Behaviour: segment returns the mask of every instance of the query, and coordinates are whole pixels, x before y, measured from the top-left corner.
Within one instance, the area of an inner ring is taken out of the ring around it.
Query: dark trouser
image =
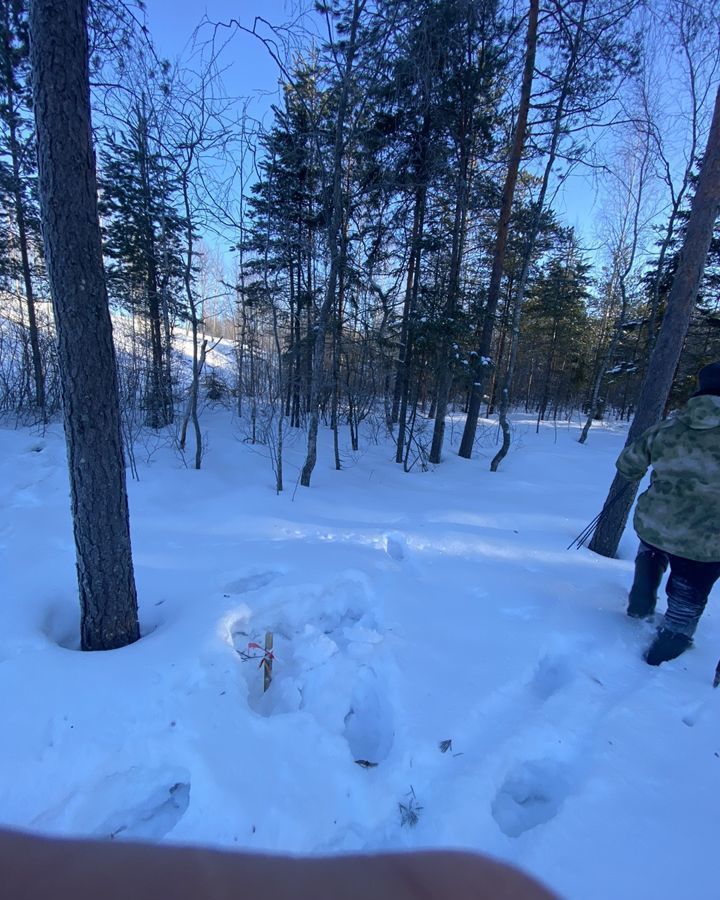
[[[720,576],[720,562],[701,562],[674,555],[641,541],[636,559],[635,578],[630,594],[629,613],[635,615],[651,614],[654,610],[657,589],[669,563],[671,573],[666,587],[667,599],[667,608],[662,627],[666,630],[692,637],[706,605],[710,591]]]

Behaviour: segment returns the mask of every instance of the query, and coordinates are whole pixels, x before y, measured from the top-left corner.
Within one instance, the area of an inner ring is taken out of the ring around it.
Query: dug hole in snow
[[[311,490],[292,489],[303,459],[304,435],[287,435],[285,494],[275,496],[269,459],[238,440],[239,426],[224,409],[202,412],[210,446],[200,473],[185,468],[168,443],[138,461],[140,481],[129,483],[132,536],[143,638],[135,645],[108,653],[80,654],[72,530],[62,432],[0,429],[0,551],[4,583],[0,611],[0,819],[2,824],[54,834],[161,840],[300,854],[451,846],[483,851],[519,865],[568,898],[715,898],[716,799],[720,788],[720,694],[710,688],[720,646],[716,590],[701,624],[694,649],[672,663],[651,670],[640,658],[654,627],[623,615],[636,542],[630,529],[623,538],[618,561],[564,548],[600,508],[624,439],[622,428],[595,427],[586,446],[578,445],[579,423],[534,434],[534,422],[515,422],[520,440],[496,475],[487,470],[496,446],[491,422],[471,463],[447,449],[442,466],[405,475],[393,462],[393,446],[367,442],[342,473],[333,470],[330,441],[324,436]],[[272,683],[263,691],[262,649],[267,632],[273,635]]]

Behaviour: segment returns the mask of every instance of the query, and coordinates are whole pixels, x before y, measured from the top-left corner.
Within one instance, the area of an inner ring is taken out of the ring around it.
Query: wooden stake
[[[273,656],[272,652],[273,648],[273,632],[267,631],[265,637],[265,656],[263,661],[264,687],[264,692],[266,692],[270,686],[272,681],[272,666]]]

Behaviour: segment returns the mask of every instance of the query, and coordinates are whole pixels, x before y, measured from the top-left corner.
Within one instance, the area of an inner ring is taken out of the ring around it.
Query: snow
[[[143,640],[109,654],[77,652],[78,617],[64,445],[58,424],[43,433],[0,428],[0,552],[4,584],[0,616],[0,822],[47,833],[126,837],[303,853],[447,846],[477,849],[520,865],[568,898],[716,897],[717,800],[720,783],[720,694],[710,687],[720,645],[720,618],[712,599],[691,653],[654,670],[640,659],[653,628],[623,616],[636,540],[626,531],[618,561],[564,549],[599,509],[624,437],[622,429],[597,423],[586,446],[577,444],[580,424],[541,427],[516,419],[516,444],[497,475],[488,471],[496,429],[486,421],[474,460],[461,460],[449,448],[442,466],[405,475],[392,461],[393,447],[369,442],[336,473],[326,430],[311,490],[294,486],[303,457],[303,436],[287,437],[286,492],[277,498],[267,452],[239,440],[245,430],[223,408],[202,413],[209,446],[202,471],[187,469],[167,442],[137,454],[140,481],[128,483]],[[264,695],[258,650],[269,630],[274,636],[273,684]],[[459,440],[461,421],[447,429]]]

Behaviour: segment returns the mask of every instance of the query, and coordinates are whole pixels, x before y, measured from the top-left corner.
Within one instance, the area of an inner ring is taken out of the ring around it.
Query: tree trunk
[[[511,442],[511,432],[508,417],[510,402],[510,393],[515,370],[519,342],[520,326],[522,310],[522,301],[524,294],[524,280],[520,286],[518,296],[513,312],[509,353],[499,407],[499,424],[503,435],[503,439],[501,447],[492,460],[490,468],[491,472],[497,472],[499,465],[508,453]],[[526,281],[529,268],[529,263],[524,265],[522,276]]]
[[[417,296],[417,286],[420,275],[420,266],[421,244],[424,227],[427,193],[427,159],[430,130],[430,116],[426,113],[424,117],[420,140],[419,160],[416,166],[416,176],[421,180],[415,192],[410,251],[401,325],[400,343],[393,396],[391,423],[395,424],[399,421],[400,409],[404,393],[407,407],[407,383],[411,353],[410,338],[414,307],[413,301]],[[403,461],[402,448],[399,442],[397,450],[397,462]],[[402,423],[403,439],[405,423]]]
[[[280,338],[277,309],[273,301],[272,306],[273,334],[278,362],[278,423],[277,438],[274,451],[274,465],[276,480],[276,492],[278,496],[283,490],[283,458],[284,428],[283,395],[285,376],[284,371],[282,347]]]
[[[518,114],[503,192],[486,307],[477,356],[475,370],[467,416],[459,451],[461,457],[471,459],[483,391],[485,359],[489,357],[495,318],[499,297],[514,193],[526,136],[536,49],[539,0],[530,0],[525,61]]]
[[[447,299],[444,311],[445,320],[448,325],[453,321],[456,313],[460,289],[460,275],[465,243],[471,174],[471,122],[469,127],[463,136],[453,228],[451,257]],[[453,378],[452,367],[452,340],[449,336],[444,338],[441,345],[436,390],[435,421],[429,460],[432,464],[439,464],[441,460],[446,424],[445,420]]]
[[[620,288],[623,298],[621,310],[615,321],[610,341],[604,354],[600,353],[603,337],[601,333],[598,349],[599,360],[588,405],[588,413],[578,441],[581,445],[585,443],[594,419],[599,418],[600,396],[603,382],[620,339],[625,318],[626,308],[626,293],[621,281]],[[608,290],[609,296],[609,311],[613,309],[616,277],[619,281],[621,277],[618,271],[619,262],[616,258]],[[616,250],[617,255],[622,254],[625,248],[621,246]]]
[[[163,338],[156,241],[150,210],[151,206],[150,176],[148,171],[147,120],[144,109],[138,112],[138,151],[142,193],[144,201],[144,249],[147,259],[146,286],[151,343],[151,357],[150,384],[147,390],[148,424],[155,429],[163,427],[173,422],[173,413],[169,387],[166,377],[166,358]]]
[[[626,446],[660,420],[672,386],[672,382],[704,272],[714,226],[720,207],[720,87],[716,95],[713,118],[676,272],[668,299],[666,312],[641,390],[636,414],[628,434]],[[605,556],[614,557],[638,488],[638,482],[630,482],[618,473],[613,481],[589,549]],[[619,491],[624,491],[623,496],[618,498]]]
[[[130,644],[140,638],[131,550],[128,507],[122,449],[116,364],[102,259],[95,165],[90,116],[87,22],[87,0],[33,0],[30,6],[31,63],[38,152],[40,203],[47,263],[56,323],[81,611],[81,642],[84,650],[110,649]]]
[[[207,339],[203,339],[201,349],[199,342],[199,325],[201,324],[202,308],[199,315],[192,284],[193,261],[195,256],[194,245],[194,238],[189,190],[189,178],[192,161],[192,150],[188,150],[190,157],[181,171],[181,180],[185,221],[185,240],[183,274],[183,281],[192,325],[192,379],[187,410],[181,431],[180,448],[185,449],[188,421],[192,421],[195,437],[195,469],[200,470],[203,453],[202,435],[198,415],[198,401],[200,378],[206,357]]]
[[[292,361],[295,358],[297,351],[294,340],[295,332],[295,289],[294,266],[291,258],[289,262],[288,270],[289,282],[289,295],[288,299],[289,307],[289,314],[288,316],[289,326],[287,354],[290,361],[290,367],[291,377],[287,379],[287,384],[283,401],[284,403],[284,415],[289,418],[291,414],[293,389],[292,380],[292,374],[294,367]]]
[[[336,471],[341,471],[342,464],[339,446],[339,416],[340,372],[342,349],[342,341],[344,322],[344,313],[346,282],[344,272],[346,265],[349,222],[346,216],[342,229],[340,254],[342,262],[339,283],[334,333],[333,334],[333,370],[332,407],[331,415],[333,431],[333,445]]]
[[[393,401],[393,423],[397,420],[398,426],[396,453],[396,463],[402,463],[404,458],[404,447],[406,435],[409,387],[413,353],[413,336],[411,326],[414,322],[420,283],[421,241],[424,224],[426,197],[426,186],[423,185],[417,196],[413,227],[413,245],[411,249],[411,259],[408,276],[408,290],[406,294],[403,312],[403,326],[401,334],[401,355],[397,368],[395,395],[400,402],[396,418],[395,413],[395,401]]]
[[[195,448],[195,467],[198,471],[201,467],[203,451],[202,437],[197,410],[199,387],[199,381],[205,364],[208,340],[204,338],[200,347],[198,339],[198,322],[194,319],[191,324],[193,336],[193,373],[187,405],[180,432],[179,447],[183,452],[186,446],[188,425],[192,422],[196,441]]]
[[[357,35],[360,17],[365,5],[365,0],[355,0],[347,45],[345,67],[336,118],[333,157],[333,172],[331,212],[328,234],[328,247],[330,259],[330,269],[324,298],[315,325],[311,378],[309,389],[309,415],[308,438],[306,459],[301,472],[300,485],[309,487],[317,456],[317,439],[319,423],[319,398],[324,369],[324,348],[329,314],[335,303],[338,281],[342,275],[341,268],[344,262],[340,236],[344,213],[345,200],[342,188],[342,165],[345,148],[345,124],[350,98],[350,81],[357,45]]]
[[[44,411],[45,403],[44,375],[41,356],[34,295],[29,258],[27,230],[21,183],[20,148],[17,134],[16,119],[16,99],[13,88],[15,78],[12,69],[12,49],[10,45],[10,3],[5,3],[5,26],[3,30],[6,90],[5,101],[7,107],[8,127],[8,147],[11,159],[12,179],[12,195],[14,203],[25,295],[35,390],[35,405]]]

